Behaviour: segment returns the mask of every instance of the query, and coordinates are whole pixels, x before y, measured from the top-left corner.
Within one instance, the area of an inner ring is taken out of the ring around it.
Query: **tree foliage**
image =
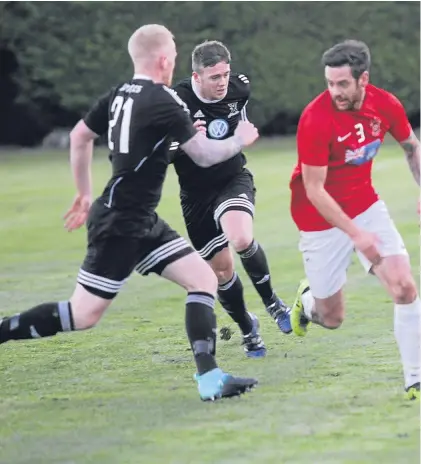
[[[39,107],[48,102],[81,114],[86,110],[95,98],[115,82],[129,77],[133,73],[127,53],[127,41],[133,30],[143,24],[154,22],[166,25],[175,35],[179,54],[176,79],[190,74],[190,53],[195,44],[206,39],[220,39],[229,47],[233,56],[233,70],[249,74],[252,83],[251,116],[261,127],[280,112],[299,114],[308,101],[324,88],[323,71],[320,64],[321,53],[336,42],[350,37],[366,41],[372,52],[372,82],[395,93],[404,103],[408,111],[419,111],[420,91],[420,3],[405,2],[7,2],[1,7],[0,42],[16,55],[19,66],[16,76],[20,87],[19,101]]]

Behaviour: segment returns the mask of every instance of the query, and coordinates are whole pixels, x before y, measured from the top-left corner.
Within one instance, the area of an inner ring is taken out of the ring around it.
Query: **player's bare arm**
[[[410,169],[413,176],[418,185],[420,185],[420,142],[412,130],[410,136],[410,137],[402,142],[400,143],[405,153],[406,158]]]
[[[91,164],[93,151],[93,142],[99,136],[89,128],[83,120],[80,120],[73,129],[70,134],[70,161],[73,175],[78,193],[84,196],[92,196]]]
[[[180,146],[190,158],[199,166],[205,168],[209,167],[227,160],[236,154],[240,152],[243,146],[239,137],[234,136],[222,141],[209,140],[203,133],[199,132],[197,134],[184,144]]]
[[[65,221],[65,228],[69,231],[79,228],[85,223],[92,200],[92,188],[91,165],[93,150],[93,140],[99,136],[88,128],[84,121],[80,120],[73,129],[70,134],[70,162],[73,175],[77,190],[77,194],[71,207],[64,217]]]
[[[324,186],[327,174],[328,166],[313,166],[302,164],[302,172],[304,185],[308,199],[315,207],[323,217],[335,227],[339,228],[349,236],[354,241],[356,248],[360,250],[373,264],[378,264],[381,259],[376,246],[377,239],[374,235],[357,227],[351,219],[342,209],[339,205],[326,190]]]
[[[203,132],[199,132],[193,137],[182,145],[181,147],[193,161],[201,167],[209,167],[227,160],[239,153],[243,148],[252,144],[259,136],[258,131],[253,124],[247,121],[240,121],[235,131],[233,136],[221,141],[209,139],[205,136]]]
[[[328,166],[312,166],[303,164],[302,166],[304,187],[308,198],[324,218],[334,226],[339,228],[352,237],[357,234],[358,230],[348,215],[346,215],[338,204],[329,194],[325,189],[324,185],[326,180]]]

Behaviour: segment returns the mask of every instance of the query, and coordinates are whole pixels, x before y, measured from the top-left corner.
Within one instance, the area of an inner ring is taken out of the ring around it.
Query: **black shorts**
[[[89,292],[106,299],[114,298],[127,280],[133,271],[143,275],[151,273],[161,274],[166,266],[189,254],[194,251],[187,241],[183,238],[164,221],[158,217],[150,231],[140,238],[115,235],[103,237],[90,237],[88,229],[88,247],[86,256],[78,275],[77,281],[86,288]]]
[[[205,195],[182,192],[180,196],[183,215],[189,237],[194,247],[203,259],[209,260],[218,252],[229,245],[220,225],[220,219],[222,215],[228,211],[234,210],[248,212],[253,218],[254,214],[255,195],[256,191],[252,175],[247,169],[243,169],[243,171],[238,174],[225,185],[221,188],[215,189]]]

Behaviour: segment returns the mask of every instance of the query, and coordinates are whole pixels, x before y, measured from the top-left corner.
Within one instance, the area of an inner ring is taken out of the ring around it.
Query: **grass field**
[[[184,330],[184,291],[154,276],[143,278],[134,275],[96,330],[46,340],[3,344],[0,350],[0,464],[130,464],[249,464],[277,464],[420,463],[419,404],[404,400],[401,367],[393,335],[392,304],[375,279],[366,277],[357,262],[350,269],[347,297],[348,317],[340,331],[326,331],[315,326],[305,340],[280,334],[270,320],[240,266],[249,307],[261,317],[261,332],[269,351],[265,360],[248,360],[243,355],[238,330],[230,341],[218,343],[219,364],[230,372],[257,376],[261,386],[242,398],[208,404],[200,401],[192,378],[194,368]],[[11,314],[42,302],[69,298],[85,248],[85,232],[65,233],[61,219],[74,194],[66,153],[17,152],[0,155],[0,282],[1,314]],[[301,259],[297,249],[297,233],[289,215],[288,180],[294,160],[293,144],[289,141],[252,150],[249,160],[258,188],[255,234],[267,252],[276,289],[282,297],[291,302],[298,282],[303,276]],[[384,147],[374,168],[375,181],[407,244],[417,274],[419,267],[419,232],[416,213],[417,190],[398,146]],[[184,234],[179,205],[176,179],[171,167],[159,213],[174,227]],[[98,151],[94,161],[95,191],[99,193],[110,172],[106,155]],[[219,326],[230,325],[230,319],[217,307]]]

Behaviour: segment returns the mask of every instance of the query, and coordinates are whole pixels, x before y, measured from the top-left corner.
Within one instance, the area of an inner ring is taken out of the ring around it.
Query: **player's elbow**
[[[209,157],[205,155],[207,153],[203,150],[201,146],[197,145],[198,146],[190,145],[182,147],[185,152],[192,160],[195,164],[202,168],[206,168],[211,167],[212,163]]]
[[[200,151],[197,151],[193,152],[187,153],[192,160],[195,164],[202,168],[207,168],[211,166],[210,160],[202,153]]]
[[[209,160],[204,157],[200,156],[193,158],[193,160],[199,167],[203,168],[207,168],[211,166],[212,166],[212,164]]]
[[[323,193],[324,189],[324,186],[316,183],[314,184],[313,183],[305,185],[305,189],[308,200],[312,203],[317,203],[317,201]]]
[[[208,168],[214,164],[212,157],[212,146],[210,141],[202,134],[199,131],[197,134],[181,146],[182,150],[191,158],[194,163],[203,168]]]
[[[96,138],[96,134],[88,128],[83,120],[80,120],[71,131],[69,135],[70,141],[71,146],[78,146],[85,145],[91,142]]]

